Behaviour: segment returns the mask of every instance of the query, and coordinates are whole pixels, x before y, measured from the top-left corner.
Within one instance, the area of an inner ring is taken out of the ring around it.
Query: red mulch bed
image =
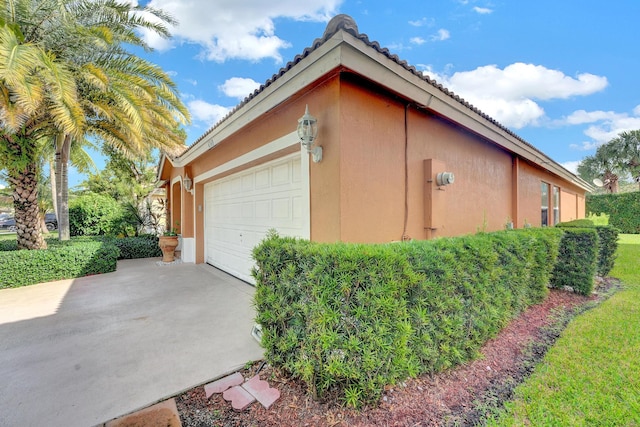
[[[267,365],[260,372],[260,376],[281,391],[281,398],[267,410],[257,402],[244,412],[235,412],[219,393],[206,400],[203,386],[192,389],[175,398],[184,427],[233,426],[419,426],[475,425],[482,422],[487,407],[500,407],[503,402],[510,399],[514,388],[527,377],[535,365],[557,338],[559,330],[552,331],[548,326],[555,322],[559,311],[569,313],[585,306],[587,302],[605,298],[618,283],[609,279],[600,283],[599,293],[587,298],[566,291],[552,290],[545,301],[526,310],[497,336],[482,347],[480,358],[443,373],[423,376],[386,389],[379,406],[358,411],[346,408],[337,401],[317,402],[308,395],[304,384]],[[259,363],[242,371],[245,378],[250,378],[261,367]]]

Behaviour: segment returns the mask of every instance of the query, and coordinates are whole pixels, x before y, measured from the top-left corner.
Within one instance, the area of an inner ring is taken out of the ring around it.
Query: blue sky
[[[192,114],[193,122],[187,129],[189,145],[257,87],[322,34],[329,19],[340,12],[353,17],[362,33],[451,89],[571,170],[584,157],[622,131],[640,129],[640,91],[636,80],[640,67],[638,17],[640,13],[640,0],[620,0],[609,2],[586,0],[430,0],[363,1],[355,0],[149,0],[148,5],[166,10],[180,21],[171,40],[147,39],[156,51],[145,56],[171,74]],[[71,185],[83,178],[72,173]]]

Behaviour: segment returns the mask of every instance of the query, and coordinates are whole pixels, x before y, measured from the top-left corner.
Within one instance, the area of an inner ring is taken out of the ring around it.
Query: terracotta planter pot
[[[162,251],[163,255],[162,262],[173,262],[175,258],[175,250],[178,245],[178,236],[159,236],[159,246]]]

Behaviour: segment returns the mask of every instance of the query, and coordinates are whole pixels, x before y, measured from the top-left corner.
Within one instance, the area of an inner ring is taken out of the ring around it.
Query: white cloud
[[[596,111],[588,112],[584,110],[578,110],[574,112],[564,120],[566,124],[574,125],[581,124],[591,123],[606,120],[613,120],[625,115],[621,115],[612,111]]]
[[[574,78],[566,75],[560,71],[533,64],[515,63],[501,69],[494,65],[483,66],[471,71],[456,72],[452,75],[434,73],[428,67],[424,72],[453,91],[475,106],[503,124],[517,129],[525,126],[538,124],[545,114],[544,110],[536,101],[542,100],[565,99],[575,96],[585,96],[602,90],[608,85],[607,78],[586,73],[579,74]]]
[[[198,81],[194,79],[185,79],[186,82],[194,86],[197,86],[198,85]]]
[[[209,103],[198,99],[188,102],[188,107],[194,120],[205,122],[209,126],[214,125],[227,115],[231,108]]]
[[[492,9],[475,6],[473,9],[476,12],[480,14],[490,14],[494,11]]]
[[[249,78],[244,78],[234,77],[227,80],[223,84],[218,87],[226,96],[241,99],[243,99],[250,94],[260,87],[260,83],[257,82]]]
[[[559,122],[559,124],[570,125],[591,124],[585,129],[584,134],[591,139],[580,144],[571,144],[572,148],[580,150],[592,150],[616,137],[622,132],[640,129],[640,105],[634,108],[631,114],[625,113],[618,113],[611,111],[592,111],[578,110]]]
[[[575,161],[569,161],[561,163],[560,164],[566,169],[575,174],[577,173],[577,169],[578,165],[582,162],[579,160]]]
[[[412,44],[421,45],[427,42],[426,41],[426,40],[420,37],[414,37],[410,39],[410,41]]]
[[[432,35],[430,38],[431,41],[442,41],[446,40],[450,38],[450,33],[448,30],[444,29],[439,29],[436,35]]]
[[[265,2],[261,0],[218,0],[214,2],[207,0],[151,0],[148,6],[162,9],[178,20],[180,24],[171,31],[177,40],[166,41],[146,33],[146,41],[152,46],[161,50],[171,48],[175,42],[195,43],[202,46],[201,56],[206,59],[221,62],[231,58],[255,61],[265,58],[272,58],[279,62],[282,61],[281,50],[290,45],[275,34],[275,18],[283,18],[304,21],[328,21],[336,12],[342,0],[309,0],[302,2],[298,0],[280,0],[276,2]]]
[[[432,26],[434,24],[434,20],[433,18],[429,19],[425,17],[422,18],[418,20],[408,21],[409,25],[416,27],[428,26]]]

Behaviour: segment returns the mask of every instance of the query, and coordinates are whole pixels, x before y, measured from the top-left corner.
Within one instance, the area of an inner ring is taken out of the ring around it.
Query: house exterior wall
[[[584,217],[584,190],[544,169],[524,161],[511,153],[420,106],[410,105],[392,95],[371,89],[367,83],[347,76],[341,80],[340,93],[340,240],[355,242],[390,242],[408,238],[419,239],[460,235],[480,230],[491,231],[504,229],[507,222],[513,222],[516,227],[541,225],[541,182],[560,188],[560,221]],[[455,173],[455,183],[438,189],[424,179],[425,160],[433,160],[439,167],[434,173],[447,171]],[[427,225],[429,190],[433,195],[433,230]],[[407,149],[407,216],[405,229],[405,142]]]
[[[472,232],[478,229],[494,230],[501,229],[511,213],[512,158],[510,154],[434,115],[416,108],[390,96],[372,92],[356,82],[347,79],[342,82],[341,95],[342,142],[341,147],[342,200],[341,222],[342,240],[362,242],[388,242],[407,238],[422,239],[429,237],[449,236]],[[443,188],[437,203],[445,205],[436,207],[444,212],[444,221],[432,234],[425,230],[425,187],[431,184],[425,182],[423,160],[434,159],[455,175],[455,183]],[[405,230],[405,108],[407,116],[407,196],[408,216]]]
[[[182,194],[168,196],[174,210],[181,206],[179,215],[172,212],[172,220],[179,218],[183,237],[192,239],[195,262],[204,262],[204,184],[301,149],[295,144],[219,173],[212,171],[294,132],[299,118],[307,106],[318,121],[317,144],[323,146],[323,161],[309,164],[310,239],[314,241],[383,242],[451,236],[475,232],[501,230],[509,220],[518,228],[528,224],[541,226],[541,181],[561,188],[561,221],[584,217],[584,190],[542,168],[522,159],[488,140],[430,111],[428,107],[412,104],[349,72],[335,70],[320,81],[310,85],[222,140],[209,136],[207,142],[209,149],[181,168],[173,168],[169,162],[165,163],[161,179],[174,183],[169,189]],[[424,173],[430,167],[433,173],[448,171],[455,174],[454,184],[439,188]],[[183,189],[181,179],[186,172],[194,181],[193,195]]]
[[[521,227],[525,222],[537,227],[541,226],[541,183],[544,182],[560,188],[560,221],[566,221],[580,218],[584,218],[585,206],[584,191],[574,184],[560,178],[547,171],[534,166],[526,162],[521,162],[521,171],[519,185],[521,190],[519,203],[520,207],[520,213],[518,221]]]

